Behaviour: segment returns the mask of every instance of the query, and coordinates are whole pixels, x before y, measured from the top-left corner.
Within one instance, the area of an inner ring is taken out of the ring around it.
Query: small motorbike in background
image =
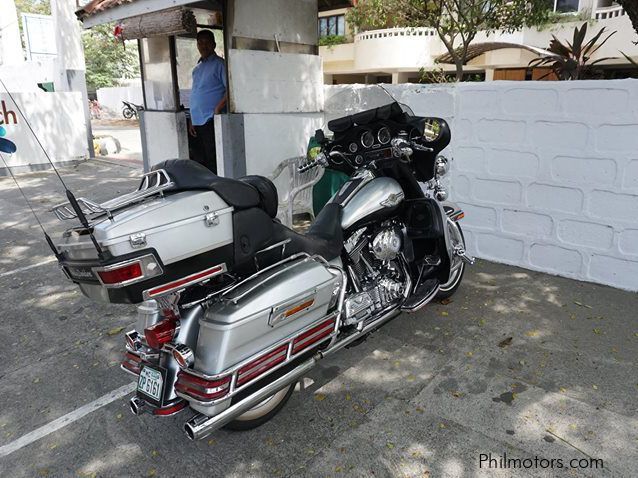
[[[133,118],[138,118],[138,112],[145,108],[141,105],[137,105],[133,103],[125,101],[122,102],[124,106],[122,110],[122,114],[125,119],[129,120]]]
[[[465,214],[450,201],[440,179],[448,170],[448,160],[439,153],[451,142],[450,127],[442,118],[418,117],[395,102],[328,122],[331,138],[320,129],[314,134],[322,151],[299,170],[326,167],[346,173],[350,178],[322,210],[306,234],[299,234],[276,220],[278,201],[276,186],[266,178],[254,175],[236,179],[218,177],[192,160],[167,160],[142,178],[138,190],[101,204],[69,194],[69,202],[53,209],[59,219],[79,219],[83,225],[69,228],[53,248],[64,273],[92,300],[138,305],[136,327],[127,332],[122,369],[136,377],[138,390],[129,405],[133,413],[168,417],[185,409],[197,412],[183,427],[189,439],[201,439],[222,426],[242,430],[253,428],[274,417],[289,399],[298,380],[325,357],[355,344],[399,314],[416,312],[432,300],[449,297],[459,289],[466,264],[471,264],[459,222]]]

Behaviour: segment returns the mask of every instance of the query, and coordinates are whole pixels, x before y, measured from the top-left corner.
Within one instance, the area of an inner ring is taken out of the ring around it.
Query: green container
[[[323,176],[313,189],[313,209],[316,216],[319,212],[332,197],[341,187],[345,183],[349,180],[349,176],[341,172],[328,169],[326,169]]]
[[[315,216],[319,213],[324,206],[349,178],[346,174],[336,171],[330,169],[326,169],[321,179],[313,188],[313,209]],[[311,160],[315,159],[321,148],[314,136],[310,138],[307,150],[307,158]]]

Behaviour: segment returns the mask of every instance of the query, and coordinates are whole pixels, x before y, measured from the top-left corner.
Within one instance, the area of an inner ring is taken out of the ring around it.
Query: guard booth
[[[228,100],[227,113],[214,116],[218,174],[227,177],[237,177],[247,174],[269,175],[283,159],[304,154],[308,139],[323,123],[323,75],[317,44],[317,0],[112,0],[92,0],[75,13],[86,28],[114,22],[124,39],[137,39],[139,48],[145,110],[139,115],[145,170],[166,159],[189,159],[187,123],[192,70],[199,57],[196,46],[196,31],[209,28],[215,32],[218,53],[225,58],[227,68]]]

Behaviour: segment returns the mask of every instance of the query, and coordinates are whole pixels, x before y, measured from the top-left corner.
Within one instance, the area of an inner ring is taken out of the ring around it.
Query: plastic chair
[[[312,187],[320,180],[324,173],[324,167],[316,167],[308,171],[301,173],[298,170],[298,166],[308,161],[305,156],[300,156],[286,159],[280,163],[269,177],[273,181],[281,175],[284,170],[288,171],[289,180],[288,187],[284,194],[280,194],[279,203],[278,207],[279,211],[277,216],[285,226],[292,227],[293,223],[293,214],[307,213],[314,219],[312,191]]]

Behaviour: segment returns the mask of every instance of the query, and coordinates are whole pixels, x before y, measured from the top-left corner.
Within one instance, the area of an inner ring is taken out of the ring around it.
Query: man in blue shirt
[[[190,109],[191,121],[189,125],[189,134],[194,137],[195,149],[195,160],[207,167],[213,172],[217,174],[214,125],[213,118],[224,110],[227,100],[227,86],[226,67],[223,59],[215,53],[216,42],[211,30],[200,30],[197,35],[197,47],[201,56],[200,60],[193,70],[192,75],[192,89],[190,99]]]

